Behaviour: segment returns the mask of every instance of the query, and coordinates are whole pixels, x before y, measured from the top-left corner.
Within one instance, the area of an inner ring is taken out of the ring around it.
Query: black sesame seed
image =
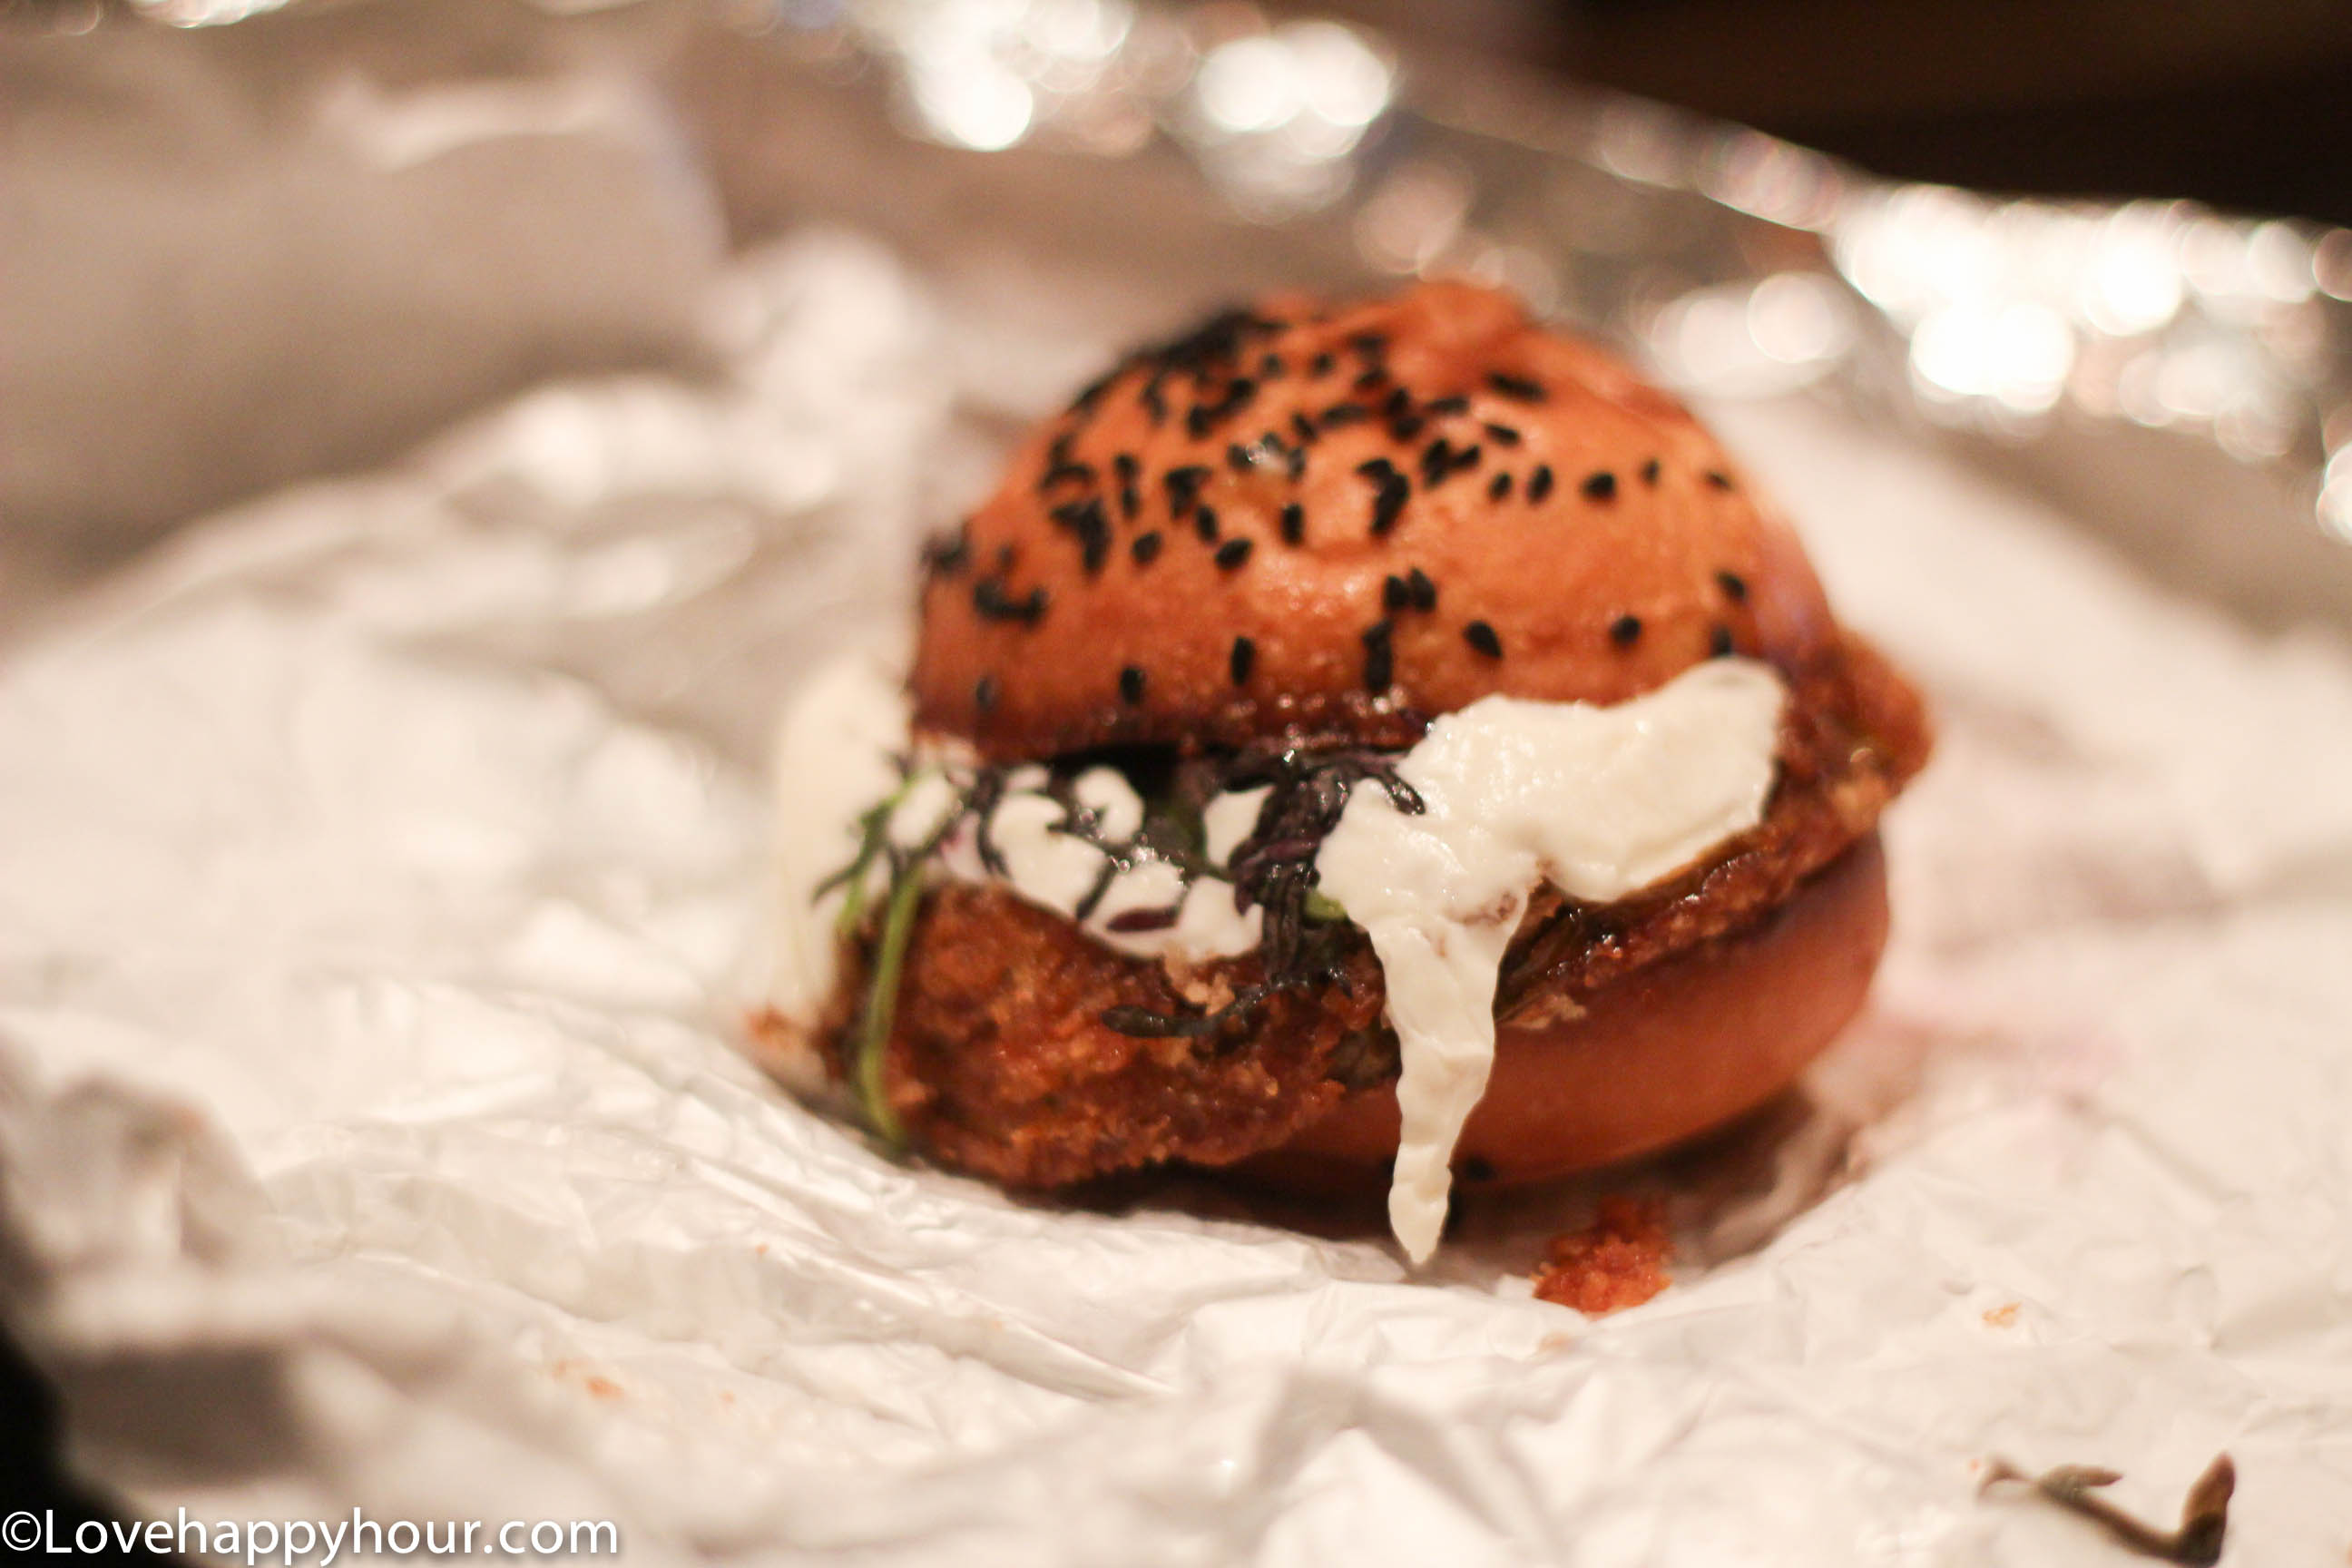
[[[1405,388],[1400,386],[1393,389],[1381,405],[1381,412],[1383,417],[1395,419],[1412,411],[1412,405],[1410,394]]]
[[[1347,346],[1360,356],[1369,359],[1377,359],[1385,355],[1389,346],[1389,340],[1387,334],[1375,331],[1362,331],[1350,335],[1347,341]]]
[[[1254,541],[1245,537],[1236,537],[1222,543],[1214,553],[1214,560],[1220,569],[1229,571],[1236,570],[1247,561],[1254,548]]]
[[[1137,565],[1148,565],[1158,557],[1163,543],[1162,534],[1156,531],[1150,531],[1137,536],[1130,545],[1130,555]]]
[[[1007,597],[1002,579],[988,577],[978,582],[973,588],[974,611],[983,619],[1016,621],[1033,625],[1043,617],[1048,602],[1047,591],[1042,586],[1034,587],[1019,600]]]
[[[1387,457],[1376,457],[1357,464],[1355,471],[1360,475],[1380,481],[1384,481],[1396,474],[1394,463]]]
[[[1490,624],[1482,619],[1470,622],[1464,627],[1463,634],[1465,640],[1475,650],[1490,658],[1502,658],[1503,649],[1499,637]]]
[[[1256,648],[1252,639],[1244,636],[1234,637],[1230,655],[1229,667],[1233,684],[1239,686],[1247,683],[1254,668]]]
[[[1303,506],[1296,501],[1285,505],[1280,513],[1280,531],[1285,542],[1294,545],[1304,543],[1305,516]]]
[[[1211,477],[1212,470],[1202,466],[1192,465],[1170,469],[1163,478],[1171,518],[1179,518],[1195,503],[1200,487]]]
[[[1391,438],[1401,444],[1416,439],[1425,427],[1425,422],[1418,414],[1410,414],[1390,420],[1389,428]]]
[[[1168,410],[1159,374],[1155,374],[1144,385],[1139,398],[1148,411],[1152,426],[1156,428],[1164,423]]]
[[[1255,458],[1251,448],[1238,443],[1230,443],[1226,450],[1227,464],[1238,473],[1248,473],[1255,465]]]
[[[1394,526],[1410,497],[1410,482],[1401,474],[1391,473],[1382,480],[1375,498],[1369,531],[1375,535],[1385,534]]]
[[[1074,430],[1066,429],[1056,435],[1049,444],[1046,456],[1046,465],[1049,469],[1060,467],[1070,460],[1071,449],[1076,434]]]
[[[1235,377],[1228,384],[1218,411],[1220,416],[1232,414],[1244,407],[1255,399],[1258,390],[1258,384],[1250,377]]]
[[[1475,443],[1457,449],[1453,458],[1451,467],[1454,471],[1463,471],[1478,466],[1483,458],[1483,447]]]
[[[1204,542],[1213,542],[1218,539],[1220,529],[1218,515],[1214,509],[1205,504],[1197,506],[1193,515],[1194,527],[1198,537]]]
[[[1129,453],[1122,452],[1116,455],[1113,459],[1113,468],[1121,485],[1134,485],[1139,479],[1140,472],[1140,460]]]
[[[1514,481],[1513,475],[1507,470],[1496,473],[1488,484],[1487,493],[1491,500],[1499,501],[1506,500],[1511,493]]]
[[[1390,574],[1384,580],[1382,591],[1383,608],[1393,612],[1406,608],[1410,603],[1411,594],[1406,581],[1399,575]]]
[[[1090,485],[1096,481],[1097,472],[1091,465],[1082,462],[1066,460],[1054,464],[1045,470],[1039,482],[1041,492],[1066,480]]]
[[[1424,412],[1432,415],[1447,416],[1462,415],[1469,411],[1469,401],[1465,396],[1455,395],[1437,398],[1423,405]]]
[[[1317,353],[1310,363],[1310,375],[1320,377],[1330,374],[1336,363],[1335,357],[1328,352]]]
[[[1370,417],[1370,412],[1362,405],[1353,403],[1339,403],[1327,407],[1319,416],[1319,423],[1326,430],[1365,421]]]
[[[1070,405],[1068,412],[1075,416],[1085,417],[1092,415],[1102,395],[1126,367],[1121,364],[1116,365],[1079,391]]]
[[[1638,639],[1643,630],[1643,623],[1637,616],[1627,614],[1619,616],[1611,623],[1608,631],[1611,641],[1620,647],[1628,647]]]
[[[1410,571],[1406,582],[1412,608],[1425,612],[1433,610],[1437,603],[1437,588],[1433,581],[1422,569],[1415,567]]]
[[[1655,457],[1646,460],[1641,470],[1641,476],[1645,484],[1654,487],[1658,481],[1661,470],[1660,461]]]
[[[1144,698],[1146,679],[1144,670],[1140,667],[1131,665],[1122,668],[1118,676],[1118,689],[1121,699],[1129,705],[1139,705]]]
[[[1358,374],[1351,384],[1353,389],[1361,392],[1368,392],[1375,389],[1388,380],[1388,373],[1384,367],[1376,365]]]
[[[1488,385],[1496,392],[1514,400],[1531,403],[1543,401],[1547,394],[1541,384],[1530,379],[1501,372],[1492,372],[1486,378]]]
[[[1730,490],[1733,487],[1733,482],[1727,475],[1718,470],[1707,470],[1704,477],[1706,483],[1713,488],[1724,490]]]
[[[1732,653],[1735,646],[1733,633],[1727,626],[1717,624],[1711,627],[1709,635],[1709,652],[1712,657],[1723,657]]]
[[[1082,501],[1065,503],[1053,509],[1049,515],[1055,524],[1073,532],[1079,541],[1086,570],[1090,574],[1098,571],[1107,557],[1111,541],[1109,526],[1099,497],[1090,497]]]
[[[1000,544],[996,553],[997,563],[1000,571],[1009,570],[1016,562],[1018,555],[1017,546],[1010,542]]]
[[[1258,367],[1258,375],[1261,380],[1270,380],[1281,377],[1286,371],[1286,363],[1280,354],[1269,352],[1261,358]]]
[[[982,712],[990,711],[995,705],[999,691],[998,683],[993,676],[982,675],[975,684],[973,696],[975,706]]]
[[[1393,656],[1391,622],[1381,620],[1360,635],[1366,651],[1364,675],[1366,689],[1375,695],[1385,692],[1393,683]]]
[[[1296,411],[1292,414],[1290,424],[1298,445],[1302,447],[1312,443],[1318,438],[1318,431],[1314,422],[1304,414]]]
[[[941,575],[956,575],[968,564],[971,553],[968,521],[960,524],[953,533],[935,537],[928,545],[925,552],[927,563],[931,571]]]
[[[1131,521],[1139,515],[1141,501],[1139,492],[1134,485],[1122,486],[1119,496],[1120,511],[1123,519]]]
[[[1527,498],[1530,502],[1538,503],[1545,500],[1550,492],[1553,485],[1553,474],[1549,465],[1538,465],[1529,476],[1526,488]]]
[[[1499,445],[1515,448],[1522,440],[1521,432],[1517,427],[1496,422],[1487,422],[1483,426],[1486,435]]]
[[[1419,466],[1423,488],[1433,488],[1452,472],[1453,450],[1451,441],[1441,436],[1422,451]]]
[[[1616,491],[1616,480],[1613,472],[1603,470],[1588,475],[1580,486],[1581,494],[1589,500],[1606,501],[1614,498]]]
[[[1716,581],[1727,598],[1737,604],[1745,602],[1748,595],[1748,586],[1744,579],[1736,573],[1722,569],[1716,574]]]

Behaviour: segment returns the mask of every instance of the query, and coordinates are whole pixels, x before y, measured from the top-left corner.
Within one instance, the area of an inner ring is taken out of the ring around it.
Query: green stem
[[[886,1100],[884,1070],[905,955],[922,889],[921,863],[919,859],[898,865],[877,950],[874,972],[862,1023],[857,1066],[858,1091],[867,1117],[876,1132],[895,1149],[905,1145],[906,1131]]]
[[[887,830],[889,817],[907,790],[905,785],[866,813],[861,820],[860,847],[851,863],[818,887],[818,898],[834,886],[844,886],[844,903],[836,920],[836,931],[845,938],[855,931],[863,918],[868,893],[869,869],[875,858],[887,848]]]

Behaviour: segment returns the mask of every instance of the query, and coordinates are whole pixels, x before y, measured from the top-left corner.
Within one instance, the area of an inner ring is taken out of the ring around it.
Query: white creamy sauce
[[[1769,665],[1722,658],[1697,666],[1656,691],[1610,708],[1488,698],[1437,721],[1396,767],[1426,804],[1423,815],[1399,813],[1380,786],[1357,788],[1317,859],[1320,889],[1368,933],[1384,970],[1389,1020],[1400,1038],[1402,1131],[1389,1205],[1393,1231],[1415,1262],[1433,1253],[1444,1220],[1453,1147],[1486,1086],[1495,1047],[1493,1005],[1500,961],[1536,887],[1547,880],[1574,900],[1606,904],[1658,882],[1759,820],[1771,786],[1783,686]],[[897,678],[876,659],[856,657],[821,671],[786,715],[777,749],[780,923],[772,1002],[786,1016],[813,1017],[836,980],[835,925],[845,891],[814,892],[856,855],[864,814],[898,793],[886,834],[902,850],[922,847],[947,826],[974,765],[953,751],[925,754],[903,781],[893,759],[908,750],[908,706]],[[1144,818],[1144,802],[1117,770],[1097,766],[1074,779],[1068,795],[1092,818],[1094,837],[1126,853],[1080,928],[1119,952],[1183,964],[1244,954],[1260,945],[1261,911],[1236,911],[1231,883],[1204,876],[1187,888],[1181,868],[1131,843]],[[1112,858],[1071,831],[1070,809],[1047,793],[1048,770],[1034,764],[1011,770],[987,830],[1006,885],[1021,899],[1074,920]],[[1255,827],[1266,787],[1220,795],[1202,813],[1206,858],[1222,867]],[[996,877],[981,854],[978,822],[968,815],[950,827],[932,865],[938,874],[976,882]],[[1177,908],[1174,923],[1151,931],[1112,931],[1118,915]],[[878,897],[886,873],[875,868],[866,891]]]
[[[971,757],[950,751],[929,752],[903,781],[894,760],[909,749],[908,709],[900,677],[878,659],[856,655],[823,668],[803,687],[785,714],[775,748],[777,915],[770,1003],[786,1017],[807,1020],[822,1010],[838,977],[835,926],[847,889],[815,890],[857,855],[864,814],[898,793],[886,829],[890,844],[910,850],[928,843],[960,800],[973,766]],[[1261,939],[1262,911],[1236,911],[1231,884],[1204,877],[1188,889],[1177,866],[1139,850],[1114,877],[1080,927],[1105,945],[1129,955],[1192,963],[1253,952]],[[1025,900],[1073,919],[1105,868],[1107,858],[1095,845],[1063,831],[1068,814],[1046,791],[1049,771],[1033,763],[1010,770],[988,831],[1010,889]],[[1094,836],[1113,846],[1129,846],[1143,824],[1144,803],[1118,770],[1097,766],[1073,780],[1070,794],[1094,818]],[[1220,795],[1203,813],[1209,858],[1221,865],[1253,828],[1266,791],[1262,788]],[[946,876],[980,882],[995,875],[981,861],[976,825],[967,818],[946,837],[934,866]],[[1122,932],[1109,928],[1119,914],[1177,907],[1176,921],[1164,929]],[[877,864],[867,875],[869,898],[884,891],[887,873]]]
[[[1203,855],[1213,864],[1224,867],[1242,842],[1253,832],[1265,802],[1272,793],[1271,785],[1261,785],[1243,790],[1222,793],[1203,808]]]
[[[1493,1005],[1499,963],[1534,888],[1546,880],[1580,901],[1612,902],[1663,879],[1759,820],[1771,786],[1783,686],[1769,665],[1723,658],[1698,665],[1659,689],[1611,708],[1488,698],[1437,721],[1396,767],[1426,804],[1423,815],[1400,813],[1379,787],[1357,789],[1318,858],[1320,888],[1368,932],[1384,970],[1389,1020],[1400,1038],[1402,1136],[1389,1202],[1392,1230],[1416,1263],[1433,1253],[1445,1218],[1453,1147],[1485,1088],[1495,1051]]]
[[[987,821],[988,840],[1003,865],[1002,879],[1019,898],[1076,921],[1088,936],[1124,954],[1189,963],[1255,952],[1261,940],[1262,911],[1237,911],[1230,883],[1202,877],[1188,889],[1181,869],[1132,842],[1144,819],[1144,803],[1121,773],[1097,766],[1072,781],[1071,796],[1094,816],[1093,837],[1122,850],[1128,864],[1112,868],[1108,885],[1081,921],[1077,914],[1112,861],[1097,844],[1069,832],[1069,811],[1045,792],[1045,770],[1024,768],[1008,774],[1004,796]],[[1220,865],[1253,826],[1265,792],[1255,791],[1243,806],[1238,796],[1221,797],[1205,814],[1211,859]],[[946,841],[940,862],[947,874],[968,881],[992,877],[980,852],[978,822],[967,821]],[[1144,931],[1113,929],[1119,915],[1175,909],[1173,923]]]

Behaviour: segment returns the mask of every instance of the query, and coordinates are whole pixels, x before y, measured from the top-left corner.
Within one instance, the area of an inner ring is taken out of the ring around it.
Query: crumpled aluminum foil
[[[0,659],[0,1301],[67,1401],[72,1461],[144,1513],[219,1519],[614,1520],[631,1560],[1073,1563],[2074,1563],[2117,1560],[2079,1521],[1975,1487],[1987,1457],[2120,1468],[2117,1501],[2160,1519],[2217,1449],[2238,1460],[2233,1559],[2315,1561],[2350,1545],[2352,1091],[2339,1047],[2352,1007],[2352,650],[2324,626],[2271,633],[2149,582],[2097,517],[2037,501],[1907,416],[1858,307],[1852,345],[1810,382],[1709,404],[1708,417],[1801,522],[1842,612],[1924,679],[1945,721],[1941,753],[1889,826],[1898,931],[1870,1012],[1778,1118],[1671,1160],[1467,1213],[1436,1270],[1409,1277],[1377,1217],[1284,1211],[1211,1183],[1150,1183],[1091,1206],[1040,1205],[884,1159],[777,1091],[740,1052],[761,958],[767,726],[799,671],[847,641],[899,636],[912,538],[985,483],[994,448],[1127,339],[1234,288],[1361,279],[1382,184],[1454,119],[1368,124],[1347,184],[1318,210],[1237,218],[1185,159],[935,149],[899,141],[846,44],[653,25],[635,11],[582,21],[588,68],[698,89],[668,100],[736,228],[782,227],[688,289],[688,369],[551,381],[371,475],[287,489],[210,520],[17,634]],[[1622,1190],[1664,1195],[1683,1252],[1675,1286],[1645,1307],[1596,1321],[1528,1299],[1539,1242]],[[1760,353],[1836,280],[1733,246],[1716,262]],[[1599,167],[1494,141],[1456,142],[1475,189],[1519,201]],[[2196,433],[2109,430],[2058,399],[2017,452],[2183,453]],[[562,151],[562,127],[479,114],[436,158]],[[1750,235],[1813,236],[1633,179],[1624,199]],[[1622,319],[1591,281],[1552,303],[1626,326],[1717,310],[1685,289]],[[1529,245],[1573,280],[1585,253]],[[1609,264],[1643,277],[1654,236]]]

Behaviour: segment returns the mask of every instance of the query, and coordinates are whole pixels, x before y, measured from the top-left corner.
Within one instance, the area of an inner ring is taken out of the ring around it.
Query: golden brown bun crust
[[[1884,860],[1874,833],[1860,841],[1759,925],[1663,961],[1591,995],[1580,1016],[1547,1024],[1506,1021],[1499,1026],[1493,1074],[1454,1150],[1454,1169],[1474,1180],[1507,1184],[1561,1175],[1657,1150],[1727,1121],[1780,1093],[1834,1038],[1863,1004],[1887,932]],[[1244,1162],[1240,1169],[1272,1184],[1317,1192],[1384,1186],[1400,1134],[1393,1083],[1353,1093],[1282,1147]]]
[[[1652,689],[1727,645],[1794,669],[1828,647],[1833,630],[1821,589],[1796,540],[1684,407],[1600,348],[1534,326],[1507,295],[1463,282],[1433,282],[1318,318],[1302,300],[1273,300],[1181,343],[1136,356],[1019,449],[1006,481],[930,559],[912,684],[919,729],[969,737],[991,758],[1035,757],[1115,742],[1235,746],[1279,735],[1409,744],[1431,719],[1487,695],[1612,703]],[[1402,500],[1385,531],[1374,531],[1382,479],[1361,465],[1390,462]],[[1433,485],[1427,453],[1441,437],[1452,459]],[[1170,472],[1205,469],[1185,495],[1171,496]]]

